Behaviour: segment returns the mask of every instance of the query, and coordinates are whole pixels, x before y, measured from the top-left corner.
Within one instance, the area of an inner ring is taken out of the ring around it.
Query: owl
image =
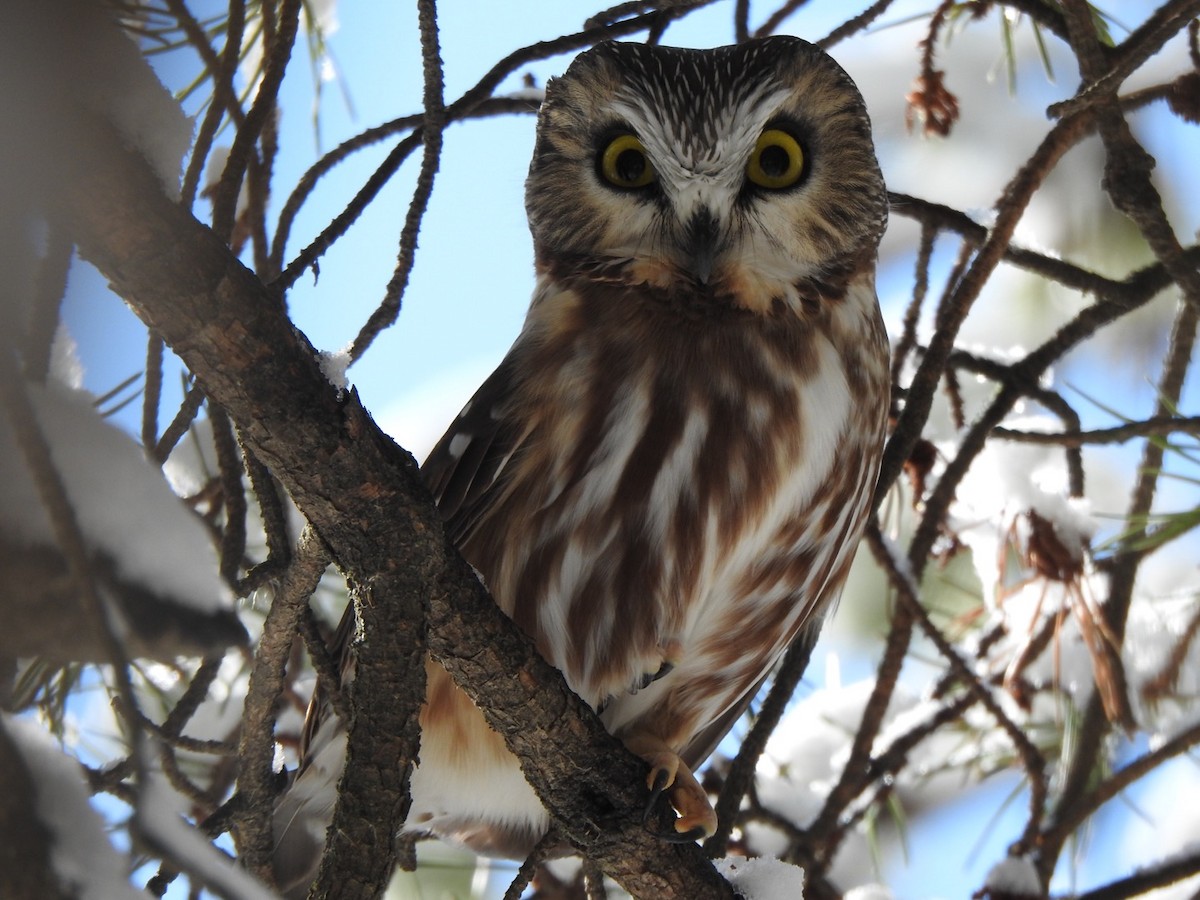
[[[848,75],[825,53],[799,38],[771,37],[707,51],[611,42],[586,51],[546,87],[525,194],[538,280],[526,320],[509,353],[457,417],[422,467],[449,533],[501,606],[617,737],[648,763],[647,790],[674,806],[678,840],[712,834],[717,818],[694,773],[747,706],[773,665],[802,630],[812,636],[841,588],[870,508],[889,406],[888,345],[873,285],[877,247],[886,222],[887,199],[862,98]],[[443,669],[429,661],[419,763],[411,778],[412,807],[405,826],[492,855],[522,857],[549,827],[546,812],[501,739]],[[298,776],[276,815],[280,882],[317,861],[345,748],[339,725],[327,711],[311,731]]]

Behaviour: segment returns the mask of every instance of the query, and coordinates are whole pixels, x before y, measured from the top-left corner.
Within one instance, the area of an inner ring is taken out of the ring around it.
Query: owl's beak
[[[707,285],[711,276],[718,249],[720,234],[720,222],[707,206],[702,206],[693,213],[685,226],[683,236],[684,267],[693,275],[700,284]]]

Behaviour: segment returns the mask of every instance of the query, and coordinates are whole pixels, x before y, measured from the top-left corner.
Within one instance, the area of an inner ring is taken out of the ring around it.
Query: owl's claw
[[[656,838],[664,843],[677,844],[693,843],[706,838],[711,834],[704,826],[697,825],[685,832],[672,832],[649,828],[646,829]]]
[[[630,689],[633,694],[646,688],[670,674],[675,668],[682,655],[682,646],[679,641],[671,640],[661,645],[661,661],[659,667],[656,671],[642,673]]]
[[[651,786],[651,793],[643,811],[642,822],[646,829],[657,838],[667,843],[690,843],[708,836],[703,826],[697,825],[684,831],[665,831],[650,827],[652,818],[660,799],[668,786],[666,779],[668,773],[661,769],[651,773],[656,782]],[[680,820],[676,819],[676,829]]]
[[[717,823],[716,815],[703,788],[681,758],[656,738],[643,736],[635,739],[627,739],[627,745],[650,764],[651,769],[646,781],[651,794],[643,811],[643,824],[648,825],[660,798],[665,794],[678,815],[674,824],[674,832],[666,832],[650,829],[659,839],[672,843],[687,843],[707,837],[715,832]]]
[[[651,819],[661,797],[669,785],[669,773],[664,769],[652,769],[649,779],[650,794],[643,811],[642,822],[643,826],[649,826]]]

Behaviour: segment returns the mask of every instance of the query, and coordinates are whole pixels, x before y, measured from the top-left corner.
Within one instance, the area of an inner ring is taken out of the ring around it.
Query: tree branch
[[[424,686],[412,673],[423,672],[422,622],[428,602],[429,650],[482,709],[522,763],[526,775],[572,844],[637,897],[731,898],[731,891],[694,845],[663,845],[640,825],[646,766],[614,739],[486,594],[472,571],[451,546],[412,458],[378,430],[353,391],[341,398],[320,371],[315,351],[288,321],[282,305],[210,230],[163,196],[155,178],[138,155],[125,149],[107,125],[81,109],[56,109],[25,118],[54,124],[40,135],[42,160],[60,175],[53,210],[69,224],[83,254],[101,270],[150,328],[159,332],[238,425],[244,442],[281,482],[355,584],[363,633],[351,705],[349,757],[332,834],[334,844],[367,849],[338,882],[339,896],[369,896],[381,888],[391,870],[390,854],[380,852],[379,834],[394,834],[403,820],[407,772],[417,750],[417,714]]]
[[[238,790],[247,800],[237,828],[240,858],[247,869],[269,883],[271,876],[270,854],[272,846],[271,811],[276,795],[274,780],[274,726],[278,703],[284,687],[285,667],[298,630],[303,609],[329,563],[328,553],[311,527],[302,535],[291,565],[282,580],[263,625],[247,690],[242,732],[237,755],[239,767]]]

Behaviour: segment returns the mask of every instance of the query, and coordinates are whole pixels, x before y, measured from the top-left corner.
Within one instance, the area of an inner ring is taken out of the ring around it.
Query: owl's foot
[[[682,644],[676,640],[669,640],[660,645],[661,658],[659,666],[656,671],[643,673],[630,688],[632,693],[637,693],[670,674],[675,668],[683,654]]]
[[[661,797],[665,794],[677,814],[673,833],[654,832],[659,838],[672,843],[686,843],[708,837],[716,831],[717,818],[705,791],[683,760],[660,739],[650,735],[639,735],[626,739],[625,744],[651,766],[646,783],[651,793],[643,814],[643,823],[648,822]]]

